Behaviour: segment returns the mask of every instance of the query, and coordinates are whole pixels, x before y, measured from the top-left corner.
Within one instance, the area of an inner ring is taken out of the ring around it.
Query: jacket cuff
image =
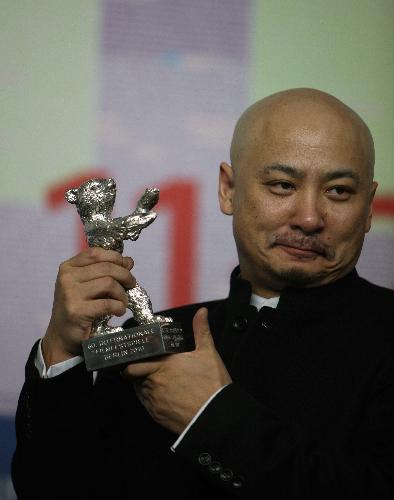
[[[255,457],[253,453],[250,454],[250,465],[247,450],[251,450],[249,441],[255,437],[250,420],[251,415],[261,414],[263,406],[237,384],[233,383],[224,388],[208,405],[178,445],[175,451],[176,455],[185,460],[210,482],[223,490],[233,494],[245,495],[248,489],[248,475],[254,476],[253,471],[256,466],[253,462]]]
[[[33,347],[29,356],[25,370],[26,379],[20,395],[16,419],[18,439],[25,440],[31,440],[37,438],[46,432],[46,428],[58,428],[58,436],[67,435],[68,429],[81,427],[80,422],[81,415],[77,412],[76,408],[87,410],[93,386],[93,377],[91,372],[87,372],[84,362],[53,378],[42,379],[34,363],[38,346],[39,340]],[[58,422],[57,416],[60,412],[64,416],[62,422]]]

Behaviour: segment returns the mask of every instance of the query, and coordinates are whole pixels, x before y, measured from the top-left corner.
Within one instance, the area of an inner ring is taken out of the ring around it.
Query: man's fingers
[[[109,298],[104,298],[88,301],[81,301],[69,305],[67,309],[67,321],[74,325],[86,325],[91,324],[94,320],[106,315],[122,316],[126,312],[126,308],[123,302],[121,301]]]
[[[93,281],[79,284],[77,289],[78,294],[70,287],[65,290],[63,294],[63,299],[64,309],[72,322],[79,322],[79,320],[92,320],[104,315],[109,314],[119,316],[125,314],[128,303],[128,297],[126,291],[117,281],[110,277],[104,277]]]
[[[198,310],[195,315],[193,319],[193,327],[194,335],[196,350],[209,349],[214,348],[214,344],[209,325],[208,320],[208,312],[207,308],[203,307]]]
[[[103,278],[106,276],[112,278],[121,284],[125,288],[133,288],[135,285],[135,279],[128,269],[112,262],[99,262],[85,266],[78,267],[72,266],[67,262],[61,265],[59,269],[58,280],[62,287],[66,288],[69,286],[73,286],[77,283],[83,283],[90,282],[97,279]],[[126,264],[130,267],[130,261]]]
[[[101,262],[112,262],[121,266],[123,265],[123,256],[119,253],[115,251],[111,250],[107,250],[97,247],[90,247],[65,262],[72,266],[79,267],[86,266],[94,263]]]
[[[65,271],[61,271],[59,274],[60,279],[66,275],[66,279],[75,279],[80,283],[92,282],[95,280],[106,277],[110,277],[118,282],[125,288],[132,288],[135,286],[136,280],[129,270],[124,267],[118,265],[110,262],[101,262],[78,268],[69,268]]]
[[[119,253],[115,251],[111,250],[107,250],[97,247],[90,247],[63,263],[66,264],[77,267],[81,267],[100,262],[111,262],[120,266],[125,267],[125,263],[130,266],[130,257],[124,257]]]
[[[127,256],[125,257],[123,257],[123,267],[128,270],[130,271],[133,267],[134,266],[134,262],[132,258]]]
[[[80,297],[84,300],[89,300],[103,298],[110,298],[122,302],[126,308],[128,304],[128,297],[126,292],[124,288],[114,279],[110,277],[106,276],[90,282],[80,284]]]
[[[131,377],[135,378],[146,377],[152,374],[158,370],[161,365],[160,361],[141,361],[139,362],[131,363],[123,370],[123,375],[127,377]]]
[[[91,318],[96,319],[102,316],[107,315],[114,315],[119,317],[124,315],[126,311],[126,308],[123,302],[121,301],[109,298],[99,299],[85,303],[84,308],[84,314]]]

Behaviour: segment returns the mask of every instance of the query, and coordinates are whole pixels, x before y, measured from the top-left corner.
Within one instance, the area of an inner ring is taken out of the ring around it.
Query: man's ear
[[[221,210],[224,214],[229,215],[233,215],[233,206],[234,184],[234,171],[232,167],[223,161],[220,165],[219,184],[219,201]]]
[[[74,188],[72,189],[70,189],[65,192],[65,199],[70,203],[75,204],[77,201],[77,197],[78,189]]]
[[[371,227],[372,219],[373,206],[373,202],[377,187],[378,187],[378,184],[375,180],[372,184],[370,195],[369,208],[369,213],[366,221],[365,228],[365,233],[368,233]]]

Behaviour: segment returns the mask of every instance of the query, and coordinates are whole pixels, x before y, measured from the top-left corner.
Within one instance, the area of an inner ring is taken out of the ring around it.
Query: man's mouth
[[[280,244],[280,243],[276,245],[278,246],[284,251],[290,255],[296,257],[306,259],[313,259],[319,256],[319,255],[323,255],[323,253],[312,248],[304,247],[299,247],[290,245]]]
[[[272,247],[276,246],[291,256],[302,259],[314,259],[320,256],[332,260],[335,254],[334,249],[323,243],[319,239],[306,236],[298,238],[293,235],[274,235],[270,240]]]

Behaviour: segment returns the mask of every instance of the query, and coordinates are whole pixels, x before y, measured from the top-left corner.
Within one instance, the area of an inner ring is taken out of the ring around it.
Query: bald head
[[[264,297],[277,295],[285,287],[320,286],[336,280],[350,272],[355,266],[361,251],[365,235],[371,227],[372,205],[377,183],[373,181],[374,147],[369,129],[360,117],[346,105],[331,95],[312,89],[293,89],[271,95],[255,103],[246,110],[237,122],[231,147],[231,166],[223,162],[220,169],[219,186],[219,199],[222,212],[233,217],[233,230],[239,258],[241,275],[251,282],[254,292]]]
[[[319,139],[323,134],[327,137],[331,137],[333,146],[341,142],[344,146],[348,143],[356,144],[357,161],[364,164],[366,174],[371,183],[373,179],[374,161],[374,146],[372,136],[367,126],[360,116],[342,102],[333,96],[318,90],[305,88],[298,88],[276,93],[258,101],[245,110],[237,122],[232,140],[230,154],[232,165],[235,171],[250,161],[251,157],[255,158],[263,153],[265,149],[270,147],[270,138],[274,136],[280,136],[283,141],[289,140],[290,133],[302,136],[313,146],[318,147]]]

